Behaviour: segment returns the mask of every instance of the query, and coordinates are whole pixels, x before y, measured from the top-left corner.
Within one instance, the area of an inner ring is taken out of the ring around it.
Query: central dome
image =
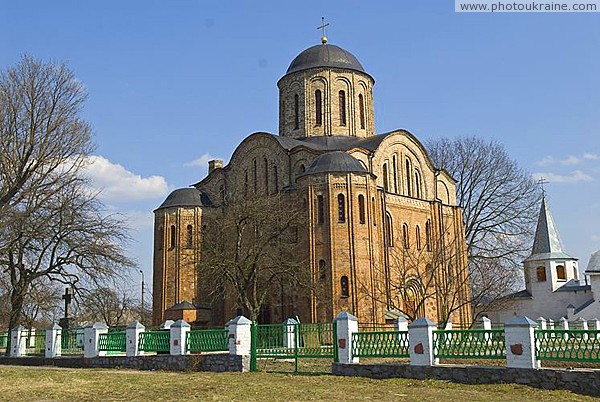
[[[313,68],[327,67],[348,69],[358,71],[366,74],[364,69],[356,57],[349,52],[335,45],[326,44],[324,45],[316,45],[309,48],[300,53],[291,63],[286,72],[286,75],[292,73]]]

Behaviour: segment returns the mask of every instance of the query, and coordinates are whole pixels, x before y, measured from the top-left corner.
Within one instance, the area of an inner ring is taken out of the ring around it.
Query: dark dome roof
[[[286,72],[286,75],[295,72],[313,68],[326,67],[343,68],[358,71],[366,74],[364,69],[356,57],[349,52],[335,45],[326,44],[324,45],[316,45],[309,48],[300,53],[291,63]]]
[[[364,173],[368,173],[365,168],[357,159],[342,151],[333,151],[321,155],[315,159],[305,173],[307,175],[311,174],[331,172],[343,172]]]
[[[184,207],[207,206],[213,205],[207,195],[192,187],[188,188],[183,188],[175,190],[171,193],[168,196],[158,209],[172,207]]]

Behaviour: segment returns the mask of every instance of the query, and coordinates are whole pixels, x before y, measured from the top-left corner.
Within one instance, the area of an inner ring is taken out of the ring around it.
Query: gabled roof
[[[531,254],[525,261],[556,259],[575,259],[566,253],[558,232],[557,228],[546,202],[545,197],[543,197],[542,200],[535,236]]]

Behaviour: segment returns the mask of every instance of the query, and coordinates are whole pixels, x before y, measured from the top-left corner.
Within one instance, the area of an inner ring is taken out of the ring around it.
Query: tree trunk
[[[11,308],[9,324],[9,331],[21,324],[22,312],[24,301],[25,295],[28,288],[28,284],[23,282],[24,281],[20,281],[12,288],[10,298]]]

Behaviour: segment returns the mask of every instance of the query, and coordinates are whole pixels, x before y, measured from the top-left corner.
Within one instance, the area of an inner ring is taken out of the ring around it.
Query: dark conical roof
[[[526,260],[559,259],[572,259],[574,258],[566,254],[555,223],[550,212],[544,196],[542,200],[534,241],[531,254]]]
[[[356,57],[349,52],[337,46],[328,44],[313,46],[301,52],[291,63],[286,72],[286,75],[295,72],[314,68],[327,67],[348,69],[358,71],[366,74],[364,69]]]
[[[363,165],[355,158],[343,151],[334,151],[323,154],[316,158],[306,171],[306,175],[319,173],[336,172],[368,173]]]
[[[207,206],[211,206],[212,204],[208,196],[195,188],[191,187],[174,190],[165,200],[157,209],[172,207],[184,207]]]

